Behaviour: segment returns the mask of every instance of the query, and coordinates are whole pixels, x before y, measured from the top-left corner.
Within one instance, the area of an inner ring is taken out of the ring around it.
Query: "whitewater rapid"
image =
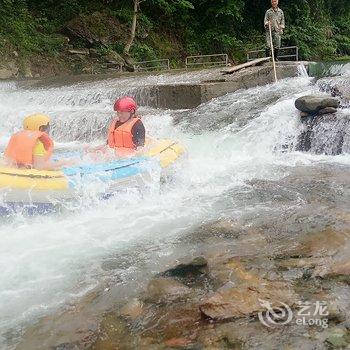
[[[113,275],[102,267],[105,259],[120,252],[130,252],[130,263],[117,269],[122,279],[134,278],[132,256],[142,256],[147,249],[157,248],[152,254],[154,261],[169,253],[168,240],[179,239],[201,223],[220,218],[229,211],[231,216],[239,217],[243,212],[255,210],[255,204],[236,203],[226,195],[231,191],[245,192],[247,181],[254,179],[278,179],[291,173],[295,166],[311,167],[317,164],[350,165],[350,155],[344,154],[336,157],[301,153],[293,150],[301,125],[294,104],[295,97],[319,91],[308,76],[283,80],[276,84],[232,93],[203,104],[194,110],[177,112],[152,109],[143,104],[140,109],[148,134],[153,137],[176,139],[185,145],[188,152],[186,159],[177,165],[172,182],[162,187],[156,182],[148,193],[128,192],[101,202],[97,197],[98,189],[90,188],[83,194],[79,206],[67,207],[64,212],[43,216],[30,217],[18,215],[0,219],[0,346],[9,347],[21,335],[25,326],[80,298],[93,289],[113,279]],[[142,94],[142,85],[175,82],[186,82],[190,79],[203,79],[203,74],[195,77],[188,75],[160,75],[155,77],[114,79],[64,86],[33,88],[22,88],[15,83],[0,84],[0,148],[5,145],[11,133],[19,129],[24,115],[35,112],[49,113],[53,120],[53,137],[57,140],[59,148],[69,149],[103,141],[106,126],[113,115],[112,104],[116,97],[127,94]]]

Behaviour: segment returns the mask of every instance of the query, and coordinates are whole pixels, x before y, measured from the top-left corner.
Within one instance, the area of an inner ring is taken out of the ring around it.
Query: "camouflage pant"
[[[272,39],[274,48],[275,48],[279,49],[281,46],[281,34],[275,31],[272,31]],[[266,31],[266,43],[268,48],[270,48],[270,38],[269,31]]]

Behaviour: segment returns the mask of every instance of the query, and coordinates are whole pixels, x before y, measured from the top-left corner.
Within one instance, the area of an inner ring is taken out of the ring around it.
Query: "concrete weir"
[[[203,103],[220,96],[240,90],[268,84],[274,82],[273,68],[271,63],[267,62],[259,66],[245,68],[238,70],[231,74],[227,74],[230,68],[218,70],[211,80],[204,80],[197,83],[175,84],[159,85],[148,87],[148,99],[147,104],[154,108],[175,109],[189,109],[194,108]],[[279,79],[298,76],[298,66],[303,65],[308,70],[308,62],[277,62],[277,75]]]

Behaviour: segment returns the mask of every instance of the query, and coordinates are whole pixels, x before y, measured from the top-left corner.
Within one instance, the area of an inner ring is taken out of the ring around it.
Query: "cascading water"
[[[12,348],[20,338],[25,327],[60,307],[80,298],[96,287],[116,283],[116,275],[129,290],[133,280],[161,268],[161,261],[181,248],[181,238],[201,223],[227,216],[239,218],[247,213],[253,215],[263,206],[270,205],[271,212],[279,212],[279,203],[265,203],[256,195],[247,199],[247,184],[252,180],[276,180],[288,175],[293,175],[296,169],[304,168],[306,172],[318,167],[329,166],[349,169],[350,155],[345,153],[336,157],[303,153],[294,150],[302,125],[293,104],[299,95],[317,92],[318,88],[306,77],[287,79],[276,84],[233,93],[216,99],[191,111],[175,112],[147,108],[147,96],[142,96],[142,86],[149,84],[192,81],[210,77],[211,73],[188,73],[180,75],[161,75],[152,77],[116,79],[56,87],[22,88],[14,83],[0,84],[0,110],[1,146],[5,145],[11,133],[19,128],[24,115],[34,112],[45,112],[53,117],[53,137],[59,141],[59,147],[69,149],[89,143],[100,143],[112,114],[112,101],[119,95],[136,93],[142,101],[140,111],[149,134],[154,137],[164,137],[179,140],[188,150],[188,158],[178,166],[173,181],[159,189],[158,185],[146,193],[126,192],[102,202],[95,195],[99,189],[87,188],[81,198],[80,207],[68,208],[64,212],[46,216],[28,217],[19,214],[9,218],[1,218],[0,229],[0,348]],[[122,256],[113,270],[105,269],[106,261],[113,256]],[[289,195],[297,207],[302,200],[297,190]],[[144,259],[149,263],[143,262],[138,268],[137,261]],[[350,113],[347,108],[341,113]]]

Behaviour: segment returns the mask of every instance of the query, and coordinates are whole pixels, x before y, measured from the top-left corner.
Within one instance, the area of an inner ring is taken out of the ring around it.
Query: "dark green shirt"
[[[284,29],[285,27],[285,20],[283,11],[278,7],[275,11],[273,8],[268,9],[265,14],[264,22],[264,26],[266,26],[268,21],[272,22],[271,23],[271,27],[273,31],[279,32],[280,29]]]

